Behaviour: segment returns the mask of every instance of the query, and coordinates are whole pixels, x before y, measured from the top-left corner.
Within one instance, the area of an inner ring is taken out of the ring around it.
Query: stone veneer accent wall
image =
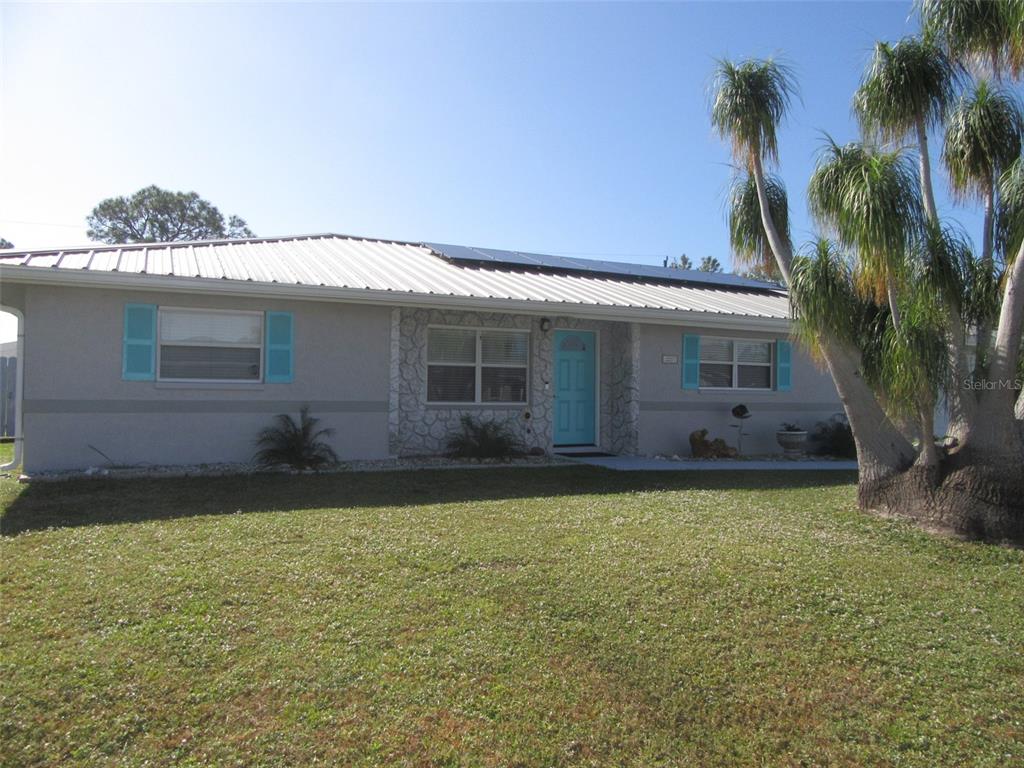
[[[613,454],[635,454],[638,446],[639,400],[638,380],[639,332],[636,324],[600,321],[551,316],[552,329],[546,333],[540,330],[540,317],[510,314],[404,308],[392,310],[391,349],[391,384],[389,396],[389,447],[392,454],[400,456],[439,454],[443,452],[447,436],[458,429],[461,417],[466,414],[483,419],[493,419],[507,423],[527,449],[537,447],[547,451],[552,450],[553,338],[555,329],[597,330],[599,339],[600,448]],[[530,380],[529,402],[522,406],[433,406],[426,403],[426,354],[427,328],[433,325],[526,330],[530,332]]]

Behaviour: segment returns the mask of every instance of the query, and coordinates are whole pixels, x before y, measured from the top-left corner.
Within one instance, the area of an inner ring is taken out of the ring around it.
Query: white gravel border
[[[84,479],[176,478],[262,475],[277,474],[300,475],[324,475],[357,472],[407,471],[433,469],[474,469],[570,466],[576,463],[561,456],[546,455],[519,457],[507,460],[469,460],[430,456],[342,462],[337,466],[322,470],[296,470],[285,466],[266,468],[246,463],[223,463],[192,465],[156,465],[117,467],[90,467],[86,469],[29,474],[21,474],[18,478],[19,482],[49,482]]]

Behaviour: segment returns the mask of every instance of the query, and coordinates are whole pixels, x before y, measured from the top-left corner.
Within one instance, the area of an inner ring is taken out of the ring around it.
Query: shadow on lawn
[[[767,489],[821,487],[855,483],[855,475],[849,471],[790,471],[775,473],[760,471],[668,472],[620,472],[583,466],[532,469],[512,468],[486,470],[433,470],[315,475],[263,475],[227,477],[101,480],[75,480],[27,484],[10,504],[0,520],[0,534],[7,536],[46,528],[134,522],[243,512],[350,507],[389,507],[524,498],[666,490]]]

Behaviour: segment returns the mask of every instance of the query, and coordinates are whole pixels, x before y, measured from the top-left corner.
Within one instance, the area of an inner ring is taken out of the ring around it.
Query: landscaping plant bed
[[[298,470],[286,466],[266,467],[248,463],[219,463],[188,465],[149,465],[106,467],[91,467],[81,470],[42,472],[17,476],[20,482],[57,481],[89,479],[220,477],[224,476],[264,474],[304,475],[429,469],[469,469],[491,467],[543,467],[571,464],[570,460],[554,455],[512,457],[505,459],[457,459],[434,456],[406,457],[389,459],[349,461],[333,466],[315,470]]]

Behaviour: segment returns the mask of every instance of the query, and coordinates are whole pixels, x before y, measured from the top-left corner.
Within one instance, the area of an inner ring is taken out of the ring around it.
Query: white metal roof
[[[670,317],[665,313],[687,313],[782,321],[790,316],[785,291],[662,281],[641,276],[630,278],[597,273],[453,262],[424,244],[327,235],[183,243],[120,245],[50,251],[6,252],[0,259],[0,280],[16,282],[56,282],[129,287],[228,292],[245,286],[301,298],[332,298],[400,304],[536,309],[593,315],[601,308],[618,317]]]

